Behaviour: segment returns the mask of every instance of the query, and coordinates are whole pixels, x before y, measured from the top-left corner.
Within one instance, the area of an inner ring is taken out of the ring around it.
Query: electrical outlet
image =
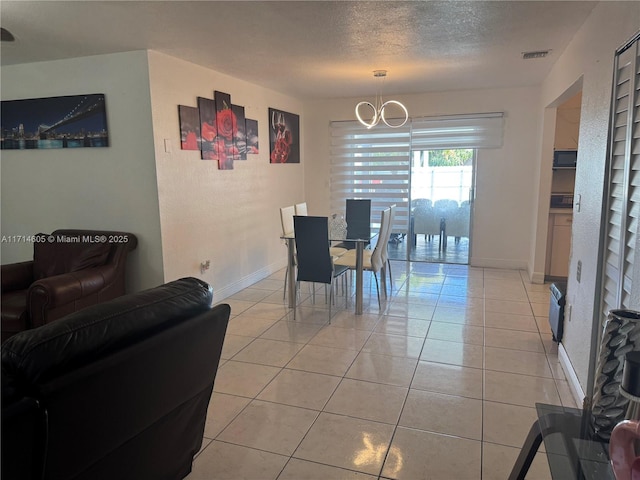
[[[581,275],[582,263],[580,259],[577,263],[576,275],[576,279],[579,284],[581,280]]]

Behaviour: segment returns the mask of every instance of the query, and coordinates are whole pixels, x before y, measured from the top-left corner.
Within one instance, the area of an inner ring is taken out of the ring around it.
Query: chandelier
[[[355,108],[356,117],[361,124],[370,129],[377,125],[382,120],[388,127],[397,128],[402,126],[408,121],[408,112],[405,106],[397,100],[389,100],[383,103],[382,96],[382,88],[387,72],[386,70],[375,70],[373,73],[375,78],[380,78],[379,82],[380,86],[379,91],[376,95],[375,105],[369,102],[364,101],[357,104]],[[400,123],[391,124],[385,116],[385,106],[394,105],[400,108],[404,113],[404,119],[398,119]],[[364,108],[365,112],[370,109],[372,118],[368,121],[364,119],[360,111]]]

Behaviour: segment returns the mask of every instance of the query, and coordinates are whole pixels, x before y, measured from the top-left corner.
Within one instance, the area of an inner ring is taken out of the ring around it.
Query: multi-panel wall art
[[[202,160],[217,160],[219,170],[233,170],[234,160],[247,160],[247,154],[258,154],[258,124],[256,120],[246,119],[244,107],[231,104],[231,95],[221,92],[215,91],[213,99],[201,97],[197,97],[198,108],[179,105],[178,109],[180,122],[181,146],[182,150],[200,150]],[[251,140],[246,136],[250,132]]]
[[[0,149],[41,149],[95,147],[109,147],[105,101],[105,94],[80,95],[6,101],[1,102]]]
[[[180,105],[179,107],[179,113],[181,136],[181,148],[184,150],[201,150],[201,131],[200,124],[199,109],[195,107],[184,106]]]
[[[245,119],[246,134],[247,154],[258,154],[259,152],[258,124],[257,120]]]

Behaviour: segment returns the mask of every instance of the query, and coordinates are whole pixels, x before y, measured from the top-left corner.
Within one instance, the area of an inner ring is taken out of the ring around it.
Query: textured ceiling
[[[384,93],[416,93],[446,90],[522,86],[539,84],[597,2],[566,1],[336,1],[255,1],[141,1],[17,1],[1,0],[0,5],[0,23],[16,37],[15,43],[3,42],[0,47],[1,64],[6,65],[142,49],[153,49],[294,96],[315,98],[356,96],[375,92],[377,88],[372,71],[380,68],[389,70],[384,89]],[[547,58],[524,61],[521,57],[523,51],[552,49]]]

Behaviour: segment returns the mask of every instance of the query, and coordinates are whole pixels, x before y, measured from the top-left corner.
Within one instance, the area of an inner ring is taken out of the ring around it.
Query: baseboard
[[[515,260],[509,260],[493,258],[488,258],[470,257],[470,266],[474,267],[491,268],[503,269],[516,270],[527,270],[527,266],[526,262],[519,261]]]
[[[573,395],[575,401],[578,406],[582,407],[584,402],[585,394],[580,384],[577,376],[566,351],[562,343],[560,342],[558,350],[558,359],[568,381],[569,387]]]
[[[545,276],[544,272],[532,272],[528,270],[529,279],[532,284],[544,284],[545,282]]]
[[[217,303],[226,298],[268,277],[284,267],[279,263],[265,266],[261,269],[248,275],[233,283],[218,289],[214,289],[213,304]]]

